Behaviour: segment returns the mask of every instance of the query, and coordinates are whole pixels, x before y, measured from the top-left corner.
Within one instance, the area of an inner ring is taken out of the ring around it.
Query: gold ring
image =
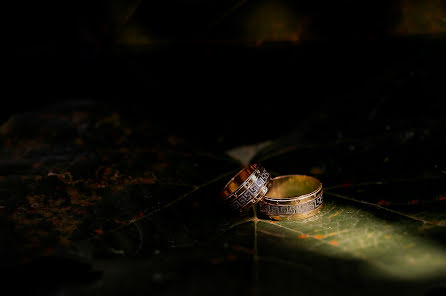
[[[261,200],[268,191],[271,185],[271,176],[260,164],[256,163],[244,168],[239,172],[226,184],[221,193],[221,196],[226,204],[232,209],[236,211],[241,211],[248,208]]]
[[[323,204],[323,194],[322,183],[317,179],[313,177],[301,175],[289,175],[285,176],[282,176],[272,179],[272,185],[266,196],[264,198],[259,204],[261,214],[275,220],[298,220],[310,217],[320,212]]]

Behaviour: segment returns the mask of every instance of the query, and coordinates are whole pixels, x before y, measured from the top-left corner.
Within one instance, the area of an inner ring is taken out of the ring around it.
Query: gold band
[[[271,185],[271,176],[259,163],[253,164],[247,167],[242,170],[228,182],[221,192],[221,196],[226,204],[235,211],[241,211],[258,202],[263,198],[268,191]]]
[[[274,220],[298,220],[310,217],[320,212],[323,204],[323,194],[322,183],[315,178],[309,176],[299,175],[290,175],[286,176],[282,176],[272,179],[272,186],[263,200],[259,203],[260,207],[260,213]]]

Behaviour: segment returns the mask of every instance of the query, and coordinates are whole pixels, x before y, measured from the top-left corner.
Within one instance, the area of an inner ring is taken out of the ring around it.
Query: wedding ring
[[[239,172],[226,184],[221,193],[221,196],[226,204],[232,209],[236,211],[242,211],[259,202],[265,195],[268,191],[271,184],[271,176],[260,164],[256,163],[248,166]]]
[[[317,179],[313,177],[301,175],[288,175],[286,176],[282,176],[272,179],[272,185],[267,194],[259,204],[261,214],[275,220],[298,220],[310,217],[320,212],[323,204],[323,194],[322,183]]]

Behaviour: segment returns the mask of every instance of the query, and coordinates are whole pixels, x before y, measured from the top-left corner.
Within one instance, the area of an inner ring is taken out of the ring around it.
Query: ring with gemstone
[[[242,211],[249,208],[259,202],[265,195],[268,191],[271,185],[271,175],[259,163],[255,163],[246,167],[240,171],[226,184],[221,193],[221,197],[227,206],[236,211]]]
[[[322,183],[314,177],[302,175],[286,175],[272,179],[272,185],[265,197],[259,203],[260,212],[262,215],[274,220],[298,220],[308,218],[320,212],[323,205],[323,194]]]

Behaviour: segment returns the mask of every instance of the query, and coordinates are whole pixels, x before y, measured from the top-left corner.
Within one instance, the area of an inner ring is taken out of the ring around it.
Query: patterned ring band
[[[242,170],[228,182],[221,192],[221,196],[226,204],[232,209],[236,211],[241,211],[248,208],[261,200],[268,191],[271,185],[271,176],[260,164],[256,163],[248,166]]]
[[[260,203],[260,213],[274,220],[298,220],[310,217],[320,212],[323,204],[323,194],[322,183],[315,178],[309,176],[299,175],[288,175],[286,176],[282,176],[272,179],[272,186],[268,193]]]

